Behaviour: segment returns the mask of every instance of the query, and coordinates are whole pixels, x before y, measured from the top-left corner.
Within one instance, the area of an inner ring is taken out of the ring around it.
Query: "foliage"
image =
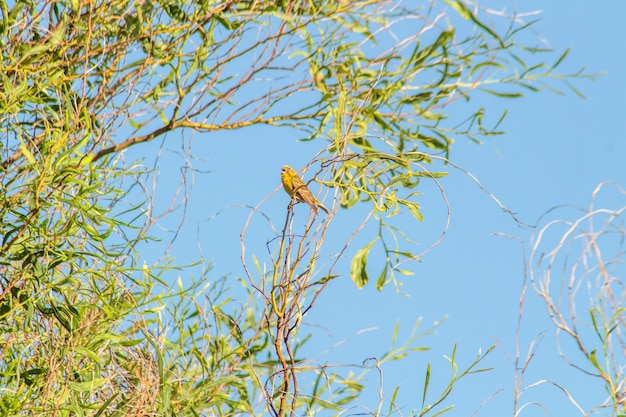
[[[530,275],[532,288],[542,299],[555,330],[559,357],[585,379],[589,387],[601,385],[607,395],[603,402],[587,409],[576,401],[577,396],[570,391],[568,382],[549,379],[540,382],[555,386],[560,397],[564,397],[575,410],[584,416],[599,415],[621,416],[626,414],[624,403],[626,380],[624,373],[625,349],[624,337],[626,312],[623,305],[624,291],[624,246],[626,231],[624,227],[626,206],[611,208],[602,207],[602,200],[608,195],[616,196],[619,202],[626,194],[617,184],[602,183],[594,191],[588,208],[577,209],[573,216],[567,213],[564,218],[547,221],[536,235],[530,258]],[[521,401],[522,386],[516,394],[516,415],[520,415],[529,403]],[[535,347],[520,369],[520,383],[536,349]],[[564,212],[562,208],[550,215]]]
[[[538,91],[563,57],[551,66],[535,62],[535,53],[547,52],[518,45],[514,39],[522,29],[513,17],[502,19],[503,30],[486,23],[487,12],[453,0],[422,9],[391,1],[268,1],[250,2],[109,0],[97,2],[19,0],[0,3],[1,76],[2,184],[0,271],[0,320],[1,338],[0,415],[280,415],[344,410],[354,404],[362,390],[362,379],[299,362],[297,347],[304,343],[297,324],[336,275],[334,269],[353,239],[348,240],[331,267],[315,282],[317,257],[330,221],[314,230],[311,221],[301,234],[294,232],[292,212],[288,211],[269,272],[247,258],[242,237],[245,278],[235,281],[248,292],[245,299],[232,298],[227,280],[205,284],[206,272],[199,278],[170,279],[172,274],[185,268],[166,260],[153,265],[140,265],[137,244],[150,241],[155,218],[176,212],[155,213],[147,191],[144,202],[135,202],[148,168],[124,161],[123,151],[158,138],[176,142],[185,131],[214,132],[260,125],[298,129],[305,139],[321,141],[319,180],[336,192],[335,208],[350,209],[362,201],[371,204],[371,217],[378,222],[379,236],[354,257],[352,277],[360,287],[368,283],[367,261],[379,241],[387,263],[376,284],[379,289],[406,272],[400,264],[420,257],[404,246],[412,241],[389,218],[405,210],[418,222],[424,218],[415,199],[423,179],[435,181],[446,173],[430,165],[447,158],[456,135],[478,140],[496,134],[504,113],[488,128],[485,110],[457,106],[479,90],[502,97],[519,97],[522,90]],[[307,396],[299,382],[309,372],[317,376]],[[440,405],[458,379],[456,375],[435,402]],[[403,351],[383,357],[394,361],[412,349],[413,338]],[[453,103],[465,116],[457,120],[449,116]],[[421,414],[437,411],[424,402]],[[501,84],[515,90],[497,90]]]

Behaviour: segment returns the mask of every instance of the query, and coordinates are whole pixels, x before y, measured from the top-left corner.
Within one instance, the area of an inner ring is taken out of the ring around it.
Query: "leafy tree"
[[[369,284],[368,259],[374,252],[387,261],[375,284],[379,289],[407,273],[400,265],[420,257],[392,216],[405,209],[417,221],[424,220],[415,196],[423,180],[438,181],[456,136],[477,140],[496,134],[505,111],[489,126],[484,110],[462,105],[481,92],[509,98],[542,88],[544,81],[559,81],[552,73],[565,56],[518,43],[519,36],[534,22],[520,23],[518,16],[490,17],[489,10],[452,0],[412,6],[393,1],[208,1],[23,1],[1,2],[2,80],[0,86],[2,173],[0,272],[0,324],[2,331],[0,411],[3,415],[287,415],[341,412],[358,403],[362,379],[300,361],[297,352],[306,337],[300,334],[299,322],[336,276],[335,269],[352,240],[345,241],[334,263],[321,272],[316,262],[331,221],[297,230],[289,209],[271,251],[269,271],[259,266],[257,248],[249,248],[242,233],[245,299],[232,298],[228,284],[205,286],[206,265],[202,276],[174,283],[167,273],[184,267],[171,262],[168,251],[156,265],[141,264],[138,246],[152,242],[155,219],[178,214],[172,209],[156,213],[148,192],[137,201],[150,170],[124,159],[125,151],[159,138],[166,144],[189,132],[216,132],[262,125],[297,129],[303,139],[320,142],[319,154],[311,157],[311,173],[333,193],[333,211],[370,203],[371,214],[364,223],[376,222],[380,234],[352,258],[351,276],[358,287]],[[449,387],[431,400],[427,377],[419,415],[435,415],[458,379],[478,370],[481,357],[453,375]],[[407,344],[391,349],[375,366],[414,350],[418,333]],[[383,399],[373,414],[382,415]],[[543,53],[555,63],[543,64]],[[315,381],[303,387],[303,378]]]

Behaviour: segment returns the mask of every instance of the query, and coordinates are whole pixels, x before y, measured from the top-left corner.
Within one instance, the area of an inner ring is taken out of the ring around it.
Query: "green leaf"
[[[423,393],[422,402],[422,409],[424,409],[428,392],[430,379],[431,369],[430,364],[427,364],[427,368],[424,383]]]
[[[95,378],[91,381],[79,382],[80,383],[72,382],[68,382],[69,388],[75,391],[82,392],[90,392],[98,388],[99,386],[107,384],[110,381],[106,378]]]
[[[388,415],[394,415],[395,413],[394,407],[396,407],[396,403],[398,392],[399,394],[400,385],[397,385],[392,394],[389,407]]]
[[[34,156],[27,147],[23,141],[20,141],[20,150],[24,156],[30,164],[35,164],[36,161]]]
[[[379,276],[377,281],[376,284],[376,290],[381,291],[385,284],[387,280],[387,275],[388,269],[387,264]]]
[[[411,214],[419,221],[423,221],[425,219],[424,218],[419,207],[419,205],[420,204],[405,200],[401,200],[400,203],[407,207]]]
[[[560,64],[566,57],[569,53],[570,52],[570,48],[567,48],[563,53],[552,66],[549,71],[550,72],[552,72],[556,67],[560,65]]]
[[[443,172],[423,171],[417,171],[413,173],[413,175],[418,176],[432,178],[440,178],[444,177],[448,175],[448,172]]]
[[[371,248],[378,239],[377,237],[364,247],[358,251],[352,260],[350,274],[351,278],[358,288],[361,289],[366,285],[369,279],[366,269],[368,255]]]
[[[420,93],[401,98],[399,103],[408,104],[413,104],[421,102],[430,100],[432,96],[432,92],[424,92]]]
[[[475,24],[488,33],[499,42],[501,47],[505,46],[501,38],[490,28],[480,21],[468,7],[459,0],[454,1],[452,0],[444,0],[444,2],[454,9],[466,20],[471,20]]]
[[[481,88],[481,90],[497,97],[504,98],[518,98],[523,97],[523,93],[509,93],[497,92],[497,91],[485,88]]]
[[[589,357],[590,361],[591,361],[595,368],[602,372],[603,371],[597,360],[596,355],[596,351],[595,349],[591,351]]]

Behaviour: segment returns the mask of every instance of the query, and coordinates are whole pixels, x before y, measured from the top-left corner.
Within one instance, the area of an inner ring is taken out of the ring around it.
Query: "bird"
[[[281,174],[281,178],[283,186],[288,195],[298,202],[306,202],[317,215],[318,212],[318,207],[328,214],[329,210],[321,203],[316,199],[301,178],[297,175],[296,171],[289,166],[286,165],[282,167]]]

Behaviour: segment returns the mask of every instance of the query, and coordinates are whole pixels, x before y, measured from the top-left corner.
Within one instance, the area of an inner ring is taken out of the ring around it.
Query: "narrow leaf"
[[[367,245],[358,251],[352,260],[350,276],[359,289],[363,288],[367,283],[369,279],[366,271],[367,261],[368,255],[371,248],[378,239],[378,237],[373,240]]]

